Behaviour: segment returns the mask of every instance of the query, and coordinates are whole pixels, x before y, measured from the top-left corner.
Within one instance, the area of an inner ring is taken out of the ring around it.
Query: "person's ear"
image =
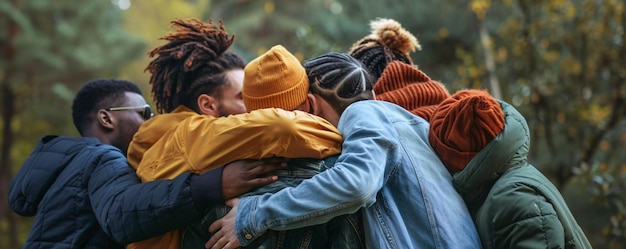
[[[335,126],[337,126],[339,121],[340,115],[331,104],[328,103],[325,99],[320,96],[316,94],[314,94],[314,104],[312,104],[314,114],[325,119]]]
[[[96,117],[99,124],[106,129],[108,129],[113,130],[115,127],[115,117],[110,114],[111,113],[103,109],[100,109],[98,112]]]
[[[319,116],[320,112],[320,108],[316,96],[308,92],[306,100],[308,103],[308,107],[306,108],[310,109],[306,112]]]
[[[216,116],[216,118],[219,114],[218,109],[218,103],[217,99],[213,97],[206,94],[202,94],[198,97],[197,101],[198,109],[201,115],[202,114]]]

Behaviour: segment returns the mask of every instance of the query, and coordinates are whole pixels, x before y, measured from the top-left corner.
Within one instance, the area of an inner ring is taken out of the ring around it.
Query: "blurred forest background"
[[[331,51],[346,52],[353,43],[369,33],[369,21],[379,17],[393,18],[418,37],[423,49],[412,55],[416,64],[433,79],[441,81],[453,92],[466,88],[482,88],[517,107],[528,119],[532,140],[530,160],[559,187],[595,248],[626,248],[626,155],[625,151],[626,131],[626,12],[624,0],[395,0],[373,1],[351,0],[315,0],[303,1],[281,0],[161,0],[141,1],[119,0],[0,0],[0,248],[20,248],[30,229],[32,218],[19,217],[7,207],[7,190],[9,182],[41,136],[48,134],[77,136],[70,114],[71,101],[78,88],[91,78],[124,78],[138,83],[151,101],[148,74],[143,72],[149,61],[146,52],[163,42],[157,39],[171,31],[169,22],[175,18],[193,18],[223,20],[228,31],[236,35],[234,49],[249,61],[276,44],[282,44],[303,60]]]

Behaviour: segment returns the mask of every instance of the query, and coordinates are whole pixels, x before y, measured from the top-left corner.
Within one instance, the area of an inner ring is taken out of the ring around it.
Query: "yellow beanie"
[[[242,91],[242,97],[245,105],[248,111],[265,108],[281,108],[285,110],[293,110],[305,100],[309,87],[308,79],[304,68],[296,57],[280,45],[276,45],[268,51],[250,62],[244,69],[244,79]]]

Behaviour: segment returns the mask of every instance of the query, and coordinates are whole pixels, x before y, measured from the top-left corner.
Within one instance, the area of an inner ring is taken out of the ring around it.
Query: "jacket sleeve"
[[[320,159],[340,153],[343,138],[338,130],[325,119],[299,111],[287,111],[272,108],[256,110],[246,114],[232,115],[227,117],[208,119],[200,115],[185,120],[176,131],[174,136],[179,150],[184,154],[193,170],[197,173],[201,173],[239,159],[259,159],[273,157],[300,158],[313,158]]]
[[[141,183],[135,172],[128,164],[126,159],[122,153],[116,150],[109,150],[99,160],[88,182],[89,195],[94,213],[103,230],[111,237],[119,243],[126,244],[146,239],[183,226],[197,218],[199,214],[198,209],[194,204],[191,195],[190,179],[192,175],[189,173],[183,174],[171,180],[163,180]]]
[[[356,103],[348,107],[342,115],[339,128],[345,137],[343,149],[334,166],[304,181],[296,187],[285,188],[273,194],[269,193],[250,197],[241,198],[238,206],[235,225],[238,239],[243,247],[247,245],[270,229],[277,230],[286,230],[324,223],[339,215],[354,213],[359,209],[373,204],[376,200],[376,194],[383,186],[386,164],[398,160],[397,145],[393,139],[394,135],[384,123],[375,121],[385,115],[367,108],[355,108]],[[369,118],[364,120],[363,115]]]
[[[493,228],[493,241],[489,242],[491,248],[565,248],[565,240],[564,229],[560,222],[554,207],[549,201],[531,186],[526,185],[522,183],[512,183],[508,185],[492,191],[493,196],[490,201],[494,202],[489,206],[493,209],[487,212],[491,220],[488,224],[492,224]]]

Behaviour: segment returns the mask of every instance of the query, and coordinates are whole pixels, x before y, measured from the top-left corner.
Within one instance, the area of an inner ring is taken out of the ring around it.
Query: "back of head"
[[[429,121],[437,105],[451,95],[442,83],[431,80],[428,76],[414,66],[397,61],[392,61],[385,69],[373,88],[376,95],[376,99],[394,103]]]
[[[72,114],[73,122],[79,133],[83,136],[92,122],[94,122],[96,118],[96,114],[98,110],[122,105],[125,97],[125,92],[129,92],[136,93],[141,95],[142,93],[139,87],[135,84],[129,81],[116,79],[97,79],[88,82],[79,90],[72,104]]]
[[[345,109],[351,104],[357,101],[364,100],[373,99],[373,88],[374,80],[362,63],[347,54],[332,52],[309,60],[303,64],[309,80],[309,92],[320,96],[333,107],[338,114],[342,114]]]
[[[387,64],[393,61],[400,61],[412,65],[413,63],[409,53],[421,49],[417,39],[411,33],[405,30],[396,20],[379,18],[370,22],[371,30],[371,34],[356,42],[350,49],[349,54],[363,63],[372,75],[377,79],[380,77]]]
[[[447,89],[440,83],[432,80],[414,65],[409,54],[421,48],[416,38],[395,20],[379,18],[371,22],[371,34],[356,42],[349,51],[351,55],[362,62],[376,79],[374,90],[377,99],[394,103],[427,120],[431,118],[435,108],[442,100],[449,96]]]
[[[150,83],[152,87],[152,93],[158,113],[167,113],[172,111],[181,104],[199,112],[196,100],[202,94],[214,95],[223,86],[230,83],[225,73],[232,69],[244,69],[245,61],[238,55],[227,50],[233,42],[234,36],[229,36],[220,20],[219,26],[215,26],[212,22],[205,23],[195,19],[175,20],[170,23],[177,28],[175,32],[161,38],[169,42],[149,52],[150,57],[156,56],[145,69],[151,73]]]
[[[300,63],[298,59],[281,45],[278,45],[273,47],[268,51],[250,62],[244,69],[244,81],[242,91],[242,97],[247,110],[250,111],[265,108],[280,108],[286,110],[293,110],[300,104],[305,101],[309,88],[309,84],[305,70]]]
[[[430,123],[429,137],[429,141],[432,147],[437,154],[451,173],[455,173],[464,169],[474,156],[479,152],[490,142],[504,130],[504,113],[500,105],[488,92],[481,90],[474,90],[473,89],[459,91],[439,104],[434,113]]]

